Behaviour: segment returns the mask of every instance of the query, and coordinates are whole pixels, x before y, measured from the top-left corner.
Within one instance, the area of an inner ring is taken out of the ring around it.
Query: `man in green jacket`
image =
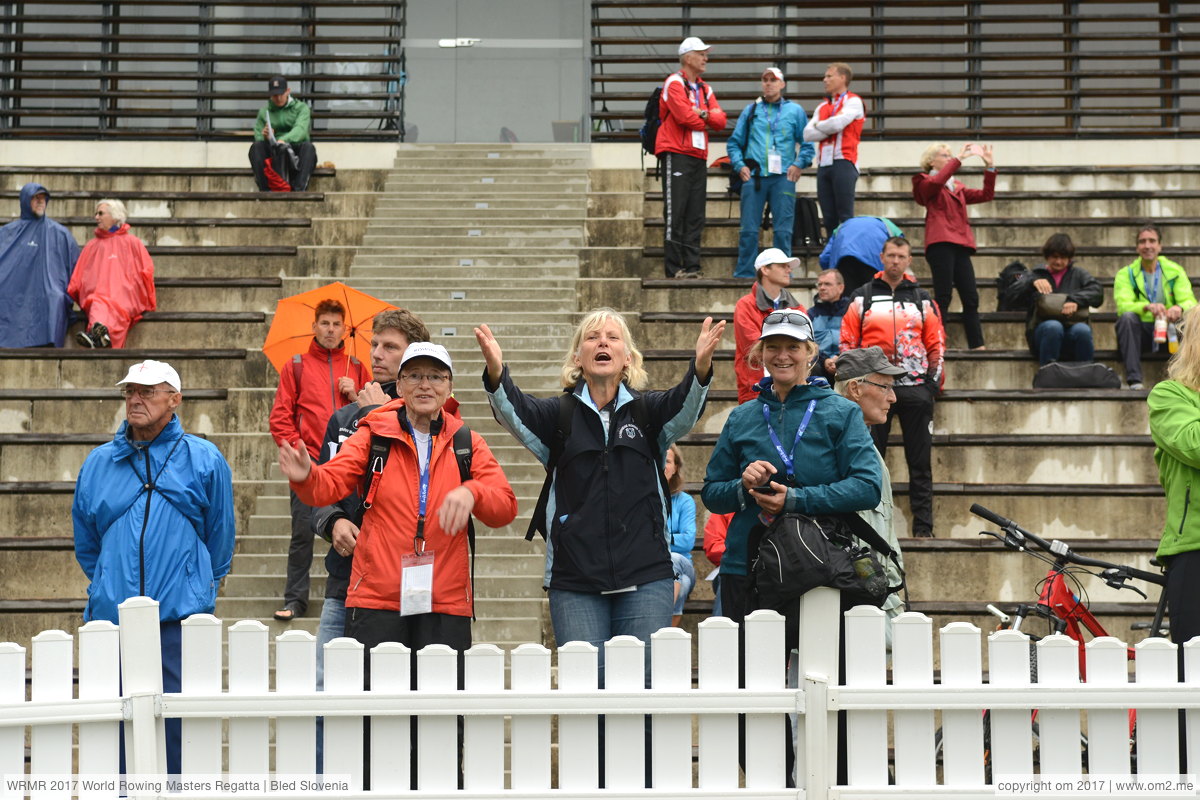
[[[317,160],[316,151],[310,140],[311,132],[311,108],[305,103],[292,97],[286,79],[282,76],[275,76],[269,80],[269,102],[258,112],[254,129],[254,140],[249,153],[259,191],[270,191],[271,187],[265,172],[265,165],[269,161],[274,172],[289,184],[292,191],[305,191]]]
[[[1158,348],[1154,341],[1156,324],[1177,325],[1185,312],[1197,303],[1189,277],[1180,265],[1161,256],[1162,236],[1157,226],[1147,222],[1137,233],[1137,247],[1139,258],[1118,272],[1114,281],[1114,299],[1117,311],[1116,332],[1118,345],[1124,365],[1128,388],[1143,390],[1141,362],[1142,353]]]

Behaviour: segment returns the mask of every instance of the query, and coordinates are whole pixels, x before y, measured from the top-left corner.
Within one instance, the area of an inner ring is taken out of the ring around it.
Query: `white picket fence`
[[[441,645],[417,653],[418,690],[410,691],[410,656],[403,645],[381,645],[371,652],[372,690],[363,692],[363,646],[345,638],[327,645],[324,692],[315,691],[315,641],[306,632],[290,631],[275,639],[275,690],[270,689],[268,629],[251,620],[228,627],[228,688],[223,690],[222,622],[205,614],[183,622],[183,692],[162,694],[156,602],[141,597],[121,604],[121,626],[92,622],[78,630],[78,696],[73,696],[74,641],[64,631],[46,631],[33,639],[31,695],[26,699],[25,648],[0,644],[0,767],[7,797],[115,797],[111,789],[31,783],[14,791],[13,776],[107,775],[118,771],[118,722],[124,719],[129,773],[156,774],[164,770],[163,718],[182,717],[185,775],[312,775],[315,767],[315,715],[323,715],[325,774],[347,777],[349,791],[199,791],[190,797],[343,797],[363,790],[363,715],[372,717],[370,797],[459,798],[782,798],[995,797],[985,777],[983,708],[991,708],[990,777],[1131,773],[1127,708],[1137,707],[1136,771],[1141,774],[1179,774],[1177,709],[1187,709],[1189,762],[1200,765],[1197,684],[1176,682],[1176,646],[1158,638],[1138,644],[1134,683],[1130,681],[1125,645],[1114,639],[1098,639],[1087,646],[1088,683],[1079,683],[1077,646],[1064,636],[1039,642],[1039,683],[1030,686],[1028,641],[1022,633],[1000,632],[987,637],[990,683],[982,683],[981,632],[967,623],[950,623],[940,633],[941,682],[934,683],[932,621],[918,613],[894,619],[891,680],[889,685],[882,612],[861,607],[846,613],[846,682],[837,685],[838,595],[830,589],[809,593],[801,609],[798,688],[785,686],[784,619],[772,612],[756,612],[745,621],[745,689],[738,689],[737,626],[717,617],[699,624],[697,688],[692,687],[692,637],[679,629],[663,629],[652,638],[652,689],[643,688],[644,644],[627,636],[605,643],[606,689],[597,691],[597,650],[579,642],[557,650],[557,688],[552,688],[552,653],[541,645],[523,644],[507,655],[492,645],[476,646],[465,654],[465,691],[457,691],[456,653]],[[788,713],[797,713],[797,789],[786,788],[784,750]],[[847,711],[849,782],[836,786],[837,711]],[[418,791],[408,791],[410,716],[418,717]],[[652,789],[644,788],[646,714],[652,715]],[[457,789],[457,720],[464,716],[463,790]],[[597,790],[599,741],[597,714],[604,715],[604,790]],[[1188,675],[1200,675],[1200,638],[1187,646]],[[746,714],[744,774],[738,766],[738,712]],[[1036,765],[1030,714],[1039,708]],[[1087,764],[1081,760],[1080,730],[1087,735]],[[944,752],[935,753],[935,731],[940,723]],[[889,747],[894,748],[894,778],[889,786]]]

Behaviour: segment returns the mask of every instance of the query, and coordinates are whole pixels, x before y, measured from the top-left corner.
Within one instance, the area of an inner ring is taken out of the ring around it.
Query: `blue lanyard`
[[[781,442],[770,422],[770,409],[764,402],[763,407],[763,413],[769,435],[785,468],[787,479],[792,482],[795,478],[794,471],[794,453],[810,421],[818,399],[813,398],[809,403],[803,418],[798,428],[790,453],[785,453]]]
[[[1159,302],[1158,298],[1161,288],[1161,279],[1162,271],[1160,266],[1156,261],[1154,274],[1153,278],[1154,282],[1152,288],[1147,283],[1149,303]],[[1166,303],[1165,294],[1162,298],[1162,302]]]
[[[429,440],[427,456],[424,468],[420,471],[419,482],[419,504],[417,526],[414,542],[414,552],[420,553],[424,551],[424,527],[428,497],[432,456],[433,436],[431,432]],[[414,447],[418,446],[415,434],[415,429],[409,428],[413,437]],[[420,551],[417,548],[417,540],[421,541]]]
[[[778,149],[773,143],[777,141],[777,136],[783,109],[783,100],[781,96],[779,103],[779,109],[775,116],[774,122],[771,118],[771,103],[764,103],[767,126],[766,137],[766,149],[768,153]]]

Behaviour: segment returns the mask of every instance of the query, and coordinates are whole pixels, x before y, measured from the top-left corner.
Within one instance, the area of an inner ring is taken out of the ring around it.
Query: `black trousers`
[[[701,238],[705,222],[707,167],[704,159],[670,152],[664,154],[662,166],[664,201],[664,270],[667,277],[674,277],[679,271],[694,272],[700,271],[700,252]]]
[[[817,196],[827,237],[832,235],[833,230],[844,221],[854,216],[856,182],[859,174],[855,164],[845,159],[835,159],[831,165],[819,167],[817,173]]]
[[[417,689],[417,668],[416,653],[428,644],[445,644],[457,650],[457,689],[464,689],[464,652],[471,647],[471,617],[431,613],[402,617],[397,611],[352,607],[347,609],[345,635],[363,644],[366,651],[364,669],[364,688],[371,689],[370,650],[377,645],[386,642],[397,642],[405,645],[411,649],[411,689]],[[410,783],[412,790],[417,788],[419,745],[417,737],[417,718],[413,717],[410,722],[411,762]],[[364,789],[370,789],[370,718],[364,720]],[[459,788],[463,788],[462,777],[463,718],[458,717],[458,736]],[[336,771],[326,764],[326,772]]]
[[[1142,382],[1142,354],[1151,350],[1153,342],[1154,322],[1145,322],[1133,311],[1118,316],[1116,323],[1116,336],[1128,383]]]
[[[1200,549],[1169,556],[1166,575],[1167,581],[1164,591],[1167,595],[1167,608],[1169,619],[1171,640],[1181,646],[1194,637],[1200,635]]]
[[[933,536],[933,499],[931,457],[932,439],[932,425],[935,399],[932,389],[923,384],[914,386],[894,386],[897,400],[891,407],[886,421],[871,427],[873,440],[881,455],[885,454],[893,419],[898,417],[902,428],[905,456],[909,473],[909,498],[912,517],[912,536]]]
[[[250,146],[249,159],[253,168],[257,185],[260,191],[270,191],[263,167],[267,160],[271,160],[273,170],[288,182],[293,191],[305,191],[316,165],[317,155],[314,147],[311,142],[292,143],[291,148],[298,158],[298,166],[293,166],[291,159],[286,152],[287,146],[278,142],[274,149],[267,141],[256,141]]]
[[[838,261],[836,268],[842,275],[845,287],[844,296],[849,296],[856,289],[872,281],[875,274],[879,271],[879,267],[864,262],[853,256],[845,256]]]
[[[968,347],[973,349],[984,346],[984,342],[978,310],[979,299],[970,249],[954,243],[940,242],[925,246],[925,257],[931,268],[934,290],[934,298],[944,318],[951,300],[953,288],[957,288],[962,308],[962,319]]]
[[[302,502],[294,492],[290,492],[291,528],[291,539],[288,552],[287,573],[284,595],[284,607],[292,607],[297,616],[303,616],[307,610],[310,590],[310,574],[313,556],[314,534],[311,524],[311,507]]]

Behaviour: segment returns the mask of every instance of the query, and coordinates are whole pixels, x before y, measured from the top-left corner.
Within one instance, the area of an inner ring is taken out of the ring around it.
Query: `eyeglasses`
[[[120,392],[125,399],[129,399],[136,395],[142,399],[148,399],[161,392],[174,393],[174,389],[163,389],[155,387],[143,387],[125,386]]]
[[[883,384],[872,381],[865,378],[859,379],[863,383],[869,384],[878,388],[884,390],[885,394],[894,393],[894,384]]]
[[[446,384],[452,377],[448,375],[436,374],[421,374],[408,373],[400,375],[400,379],[411,386],[416,386],[427,380],[432,387],[440,387]]]

